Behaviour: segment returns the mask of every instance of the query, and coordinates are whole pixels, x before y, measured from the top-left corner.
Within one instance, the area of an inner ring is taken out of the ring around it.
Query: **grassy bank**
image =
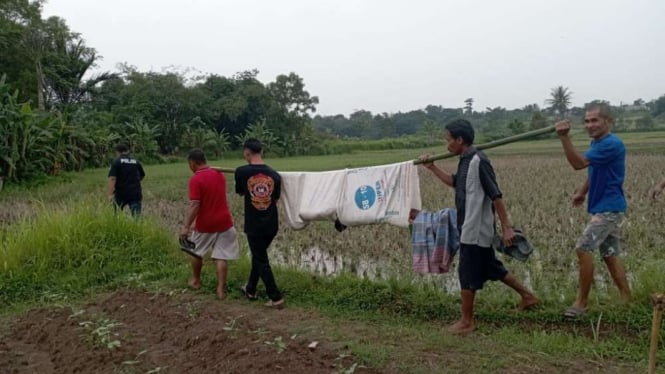
[[[16,223],[0,237],[0,266],[3,270],[0,274],[0,304],[7,306],[17,303],[67,297],[76,297],[97,288],[125,282],[133,277],[149,280],[163,279],[168,276],[178,261],[172,250],[174,240],[161,227],[148,219],[134,220],[122,214],[116,214],[109,206],[91,202],[82,202],[58,208],[39,208],[37,218]]]
[[[141,288],[163,292],[178,292],[184,288],[190,272],[187,259],[177,248],[174,236],[149,219],[136,220],[95,203],[85,201],[66,207],[44,208],[35,219],[18,223],[1,236],[0,264],[3,268],[0,278],[0,313],[10,313],[34,304],[72,303],[84,296],[124,287]],[[499,285],[491,284],[478,296],[477,311],[480,336],[492,336],[485,344],[497,343],[507,351],[539,352],[557,357],[644,363],[652,310],[647,301],[641,297],[628,307],[604,299],[585,317],[578,321],[564,321],[561,316],[562,304],[555,296],[544,294],[542,308],[528,313],[517,313],[514,309],[517,300]],[[276,268],[276,275],[290,305],[318,310],[342,324],[350,320],[374,326],[387,334],[406,334],[419,339],[415,346],[442,344],[454,347],[469,341],[445,336],[443,328],[458,316],[459,300],[435,287],[394,278],[377,281],[363,280],[348,274],[335,277],[323,277],[287,268]],[[388,353],[397,349],[394,343],[367,338],[351,342],[351,348],[365,363],[379,367],[391,357]],[[231,264],[228,285],[232,299],[242,299],[238,289],[244,282],[249,270],[246,244],[243,238],[244,257]],[[214,271],[209,262],[204,271],[204,294],[214,295]],[[481,355],[479,359],[491,363],[492,357]],[[656,273],[652,273],[656,283],[663,279]],[[665,360],[665,351],[661,350],[659,360]]]

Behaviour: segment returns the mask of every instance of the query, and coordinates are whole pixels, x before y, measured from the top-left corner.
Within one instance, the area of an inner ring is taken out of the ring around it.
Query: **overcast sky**
[[[391,113],[422,108],[429,104],[462,108],[465,98],[475,99],[475,109],[500,106],[511,109],[534,103],[543,106],[552,87],[562,85],[573,91],[573,104],[578,105],[596,99],[605,99],[617,104],[641,98],[649,101],[665,93],[665,0],[500,0],[215,0],[48,0],[43,15],[63,17],[72,30],[82,34],[88,45],[96,49],[103,58],[97,70],[116,71],[116,63],[126,62],[142,71],[162,72],[165,67],[174,66],[227,76],[243,70],[259,69],[259,80],[267,83],[280,74],[296,73],[302,77],[310,94],[319,96],[318,114],[347,114],[359,109]]]

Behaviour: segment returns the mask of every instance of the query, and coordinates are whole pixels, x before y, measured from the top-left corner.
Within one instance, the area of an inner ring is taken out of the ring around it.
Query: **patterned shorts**
[[[585,228],[582,234],[577,241],[576,247],[581,250],[591,252],[597,249],[603,257],[618,256],[620,248],[620,227],[624,218],[624,213],[620,212],[607,212],[601,213],[593,214],[590,221]]]

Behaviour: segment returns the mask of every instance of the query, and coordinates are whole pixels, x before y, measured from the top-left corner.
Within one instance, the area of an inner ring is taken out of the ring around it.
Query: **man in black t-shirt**
[[[115,206],[121,209],[128,205],[133,216],[139,216],[142,208],[141,204],[142,200],[141,180],[145,177],[145,173],[140,163],[129,154],[129,146],[125,143],[120,143],[116,146],[117,158],[112,162],[108,176],[108,192],[109,200],[113,201]]]
[[[247,284],[240,289],[249,300],[256,300],[256,289],[259,278],[263,280],[270,301],[267,305],[281,309],[284,305],[284,299],[276,284],[269,262],[267,250],[278,231],[278,213],[276,205],[281,193],[281,177],[277,172],[263,162],[262,155],[262,145],[258,139],[248,139],[243,145],[243,155],[249,164],[235,169],[235,186],[236,192],[244,197],[244,209],[245,215],[244,228],[252,256],[252,266]]]

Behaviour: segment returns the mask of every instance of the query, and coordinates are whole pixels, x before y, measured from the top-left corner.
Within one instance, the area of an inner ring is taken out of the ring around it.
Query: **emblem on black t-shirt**
[[[249,178],[247,183],[249,194],[250,192],[252,206],[258,210],[267,210],[270,206],[272,202],[272,195],[274,188],[274,180],[270,177],[264,174],[259,173]]]

